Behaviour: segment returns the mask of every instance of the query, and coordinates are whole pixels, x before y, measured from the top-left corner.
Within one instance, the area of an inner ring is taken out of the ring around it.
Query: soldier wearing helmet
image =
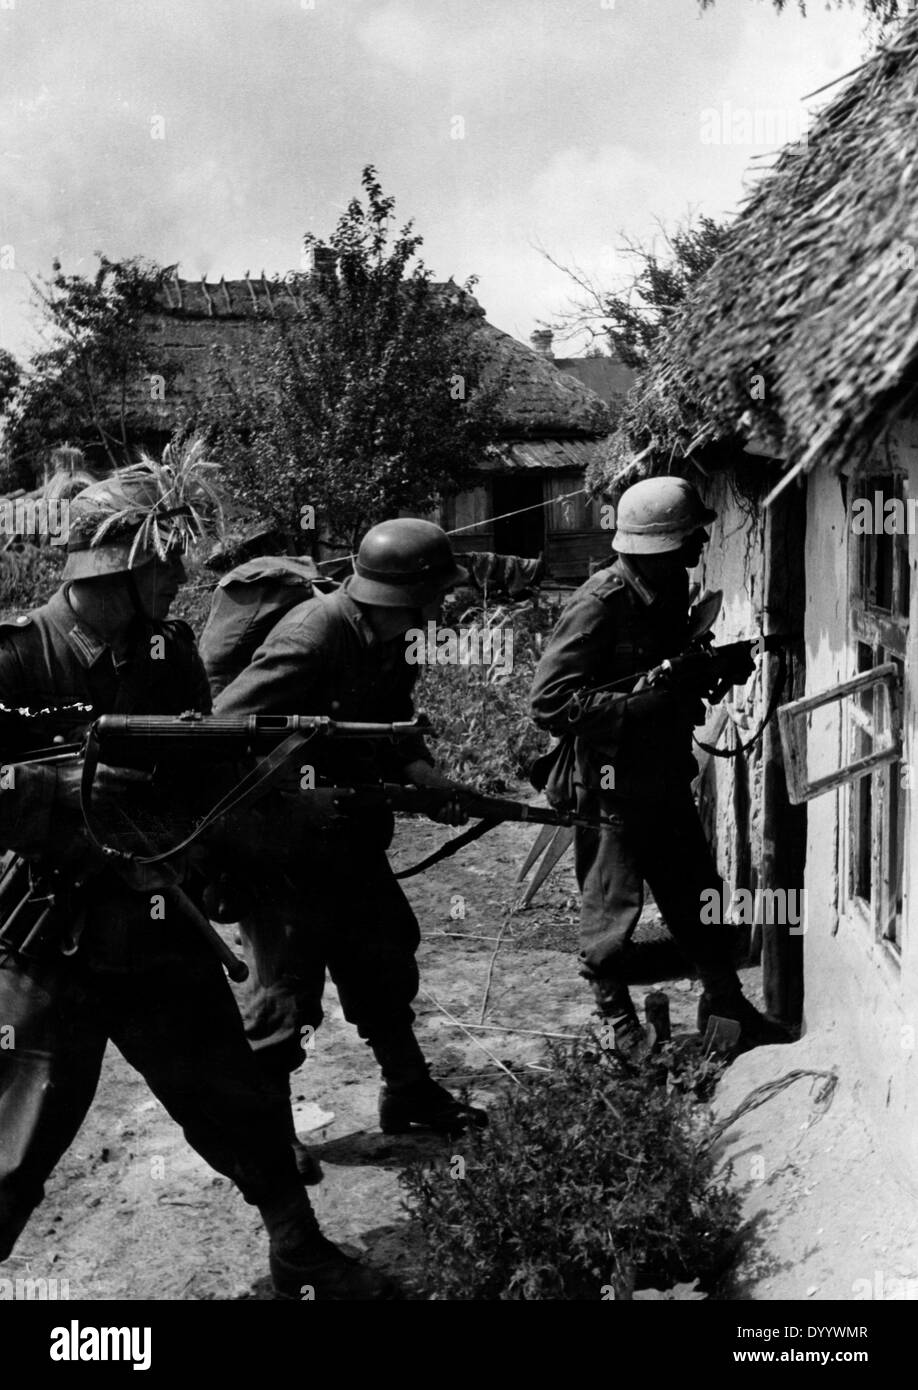
[[[0,1260],[5,1260],[43,1194],[45,1182],[77,1133],[91,1104],[109,1039],[136,1069],[206,1161],[236,1183],[246,1201],[259,1207],[269,1233],[272,1272],[279,1297],[300,1298],[305,1283],[315,1287],[317,1297],[370,1298],[384,1287],[321,1236],[290,1151],[284,1109],[265,1093],[218,958],[178,914],[151,911],[158,880],[111,858],[92,857],[72,795],[68,806],[38,804],[11,829],[11,848],[28,855],[33,873],[57,876],[54,925],[38,952],[9,936],[0,950],[0,1019],[15,1029],[16,1047],[0,1050]],[[199,445],[191,444],[176,458],[168,450],[161,464],[148,461],[88,487],[73,500],[63,585],[46,605],[0,626],[0,701],[6,708],[67,709],[75,728],[101,713],[172,714],[210,709],[209,690],[190,627],[166,616],[184,574],[181,555],[200,535],[214,497]],[[51,815],[70,811],[67,834],[51,833]]]
[[[343,1012],[369,1045],[381,1069],[380,1122],[385,1132],[402,1132],[417,1124],[451,1135],[484,1122],[483,1112],[462,1104],[434,1080],[413,1031],[413,1003],[419,983],[415,954],[419,943],[419,926],[385,856],[395,826],[389,810],[373,808],[294,829],[287,889],[278,883],[273,903],[262,902],[245,927],[250,942],[281,934],[283,957],[267,979],[254,952],[252,977],[242,992],[246,1030],[268,1083],[287,1100],[290,1074],[304,1061],[304,1040],[320,1024],[326,967],[336,984]],[[419,669],[406,661],[405,632],[437,617],[444,594],[468,575],[457,563],[445,532],[426,520],[403,518],[376,524],[362,539],[351,576],[338,591],[306,600],[279,619],[248,667],[217,696],[216,709],[221,716],[272,713],[327,715],[348,721],[404,721],[413,715],[412,691]],[[317,782],[342,785],[386,781],[441,788],[447,786],[420,737],[394,745],[328,740],[307,753],[309,770]],[[306,1182],[320,1178],[313,1155],[294,1139]],[[292,795],[290,827],[306,799]],[[451,824],[464,819],[455,811],[445,813]]]
[[[704,721],[699,697],[678,688],[642,689],[640,674],[683,650],[689,642],[688,571],[698,563],[714,515],[687,480],[661,476],[640,481],[622,494],[617,512],[613,562],[593,575],[575,594],[563,612],[536,670],[530,704],[536,724],[560,737],[555,778],[545,787],[550,799],[575,801],[578,811],[607,819],[602,829],[578,828],[575,835],[575,868],[581,892],[581,968],[592,987],[600,1016],[611,1024],[617,1049],[631,1058],[643,1055],[647,1043],[627,986],[635,975],[636,953],[630,942],[642,911],[645,882],[688,964],[693,964],[703,984],[698,1023],[702,1032],[711,1014],[737,1020],[742,1028],[741,1046],[788,1040],[781,1027],[757,1012],[744,995],[733,964],[729,929],[701,923],[704,890],[722,887],[691,795],[690,784],[698,769],[691,751],[693,725]],[[735,673],[738,684],[749,676],[752,663]]]

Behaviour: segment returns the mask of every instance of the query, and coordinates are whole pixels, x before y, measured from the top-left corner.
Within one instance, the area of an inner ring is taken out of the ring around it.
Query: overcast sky
[[[775,15],[767,0],[720,0],[716,10],[698,15],[696,0],[0,0],[0,344],[21,355],[29,343],[28,276],[48,272],[56,254],[69,272],[93,270],[96,249],[114,257],[141,254],[179,266],[188,278],[299,269],[303,231],[327,235],[358,186],[362,165],[374,163],[402,218],[414,217],[427,262],[440,278],[479,275],[478,296],[493,323],[525,340],[539,319],[552,317],[565,303],[569,284],[533,249],[537,244],[605,283],[614,280],[619,232],[647,239],[659,218],[670,225],[692,209],[719,216],[733,212],[744,193],[745,173],[775,140],[801,130],[805,95],[858,64],[866,50],[861,20],[848,11]]]

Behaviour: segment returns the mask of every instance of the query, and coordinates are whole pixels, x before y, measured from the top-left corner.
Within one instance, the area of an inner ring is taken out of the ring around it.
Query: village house
[[[609,532],[601,530],[599,505],[583,492],[585,472],[598,458],[615,410],[630,384],[631,373],[611,358],[555,360],[551,350],[552,334],[545,329],[535,332],[529,347],[488,323],[474,298],[450,282],[441,291],[463,296],[468,312],[479,320],[489,359],[505,384],[500,441],[456,494],[443,500],[436,519],[454,535],[456,549],[544,558],[550,576],[569,583],[583,578],[609,553]],[[295,313],[307,276],[294,273],[282,280],[250,279],[212,283],[175,278],[165,282],[156,312],[147,315],[143,331],[163,362],[163,371],[134,393],[128,407],[131,437],[152,448],[161,447],[182,415],[193,415],[195,397],[207,381],[217,393],[224,373],[240,383],[251,368],[253,337],[274,317]]]
[[[913,792],[918,784],[918,582],[918,542],[911,503],[918,495],[918,200],[917,191],[918,19],[915,14],[892,44],[872,57],[824,108],[804,144],[786,147],[737,220],[726,249],[699,285],[628,410],[631,443],[645,441],[644,467],[683,470],[718,510],[704,580],[726,591],[719,638],[782,630],[801,632],[783,670],[773,656],[741,705],[728,705],[728,747],[749,740],[779,681],[781,743],[773,721],[761,742],[714,772],[713,817],[720,861],[733,884],[751,881],[806,893],[805,931],[765,925],[766,997],[776,1010],[792,1017],[802,988],[804,1031],[821,1034],[895,1168],[918,1180],[918,852]]]

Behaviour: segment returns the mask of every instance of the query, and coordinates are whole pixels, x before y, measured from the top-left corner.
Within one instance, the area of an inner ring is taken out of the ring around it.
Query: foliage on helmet
[[[124,541],[130,534],[134,536],[128,563],[132,566],[139,551],[146,550],[164,559],[170,550],[179,548],[184,551],[201,539],[210,524],[222,531],[223,519],[222,502],[214,480],[220,465],[207,459],[204,441],[196,437],[181,442],[173,441],[164,448],[161,462],[143,452],[138,463],[120,470],[111,478],[113,497],[86,499],[87,507],[77,509],[83,514],[73,518],[71,532],[85,532],[94,527],[90,541],[91,547]]]

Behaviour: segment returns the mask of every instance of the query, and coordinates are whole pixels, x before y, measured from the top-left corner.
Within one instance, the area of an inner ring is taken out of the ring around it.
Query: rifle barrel
[[[298,733],[337,738],[398,739],[432,732],[429,723],[423,717],[396,723],[338,721],[326,716],[270,715],[259,714],[235,717],[215,715],[179,716],[135,716],[106,714],[97,719],[91,727],[104,759],[116,750],[132,749],[135,753],[164,754],[170,752],[190,753],[198,749],[203,756],[214,757],[218,749],[238,752],[248,748],[261,749],[275,747],[291,734]]]

